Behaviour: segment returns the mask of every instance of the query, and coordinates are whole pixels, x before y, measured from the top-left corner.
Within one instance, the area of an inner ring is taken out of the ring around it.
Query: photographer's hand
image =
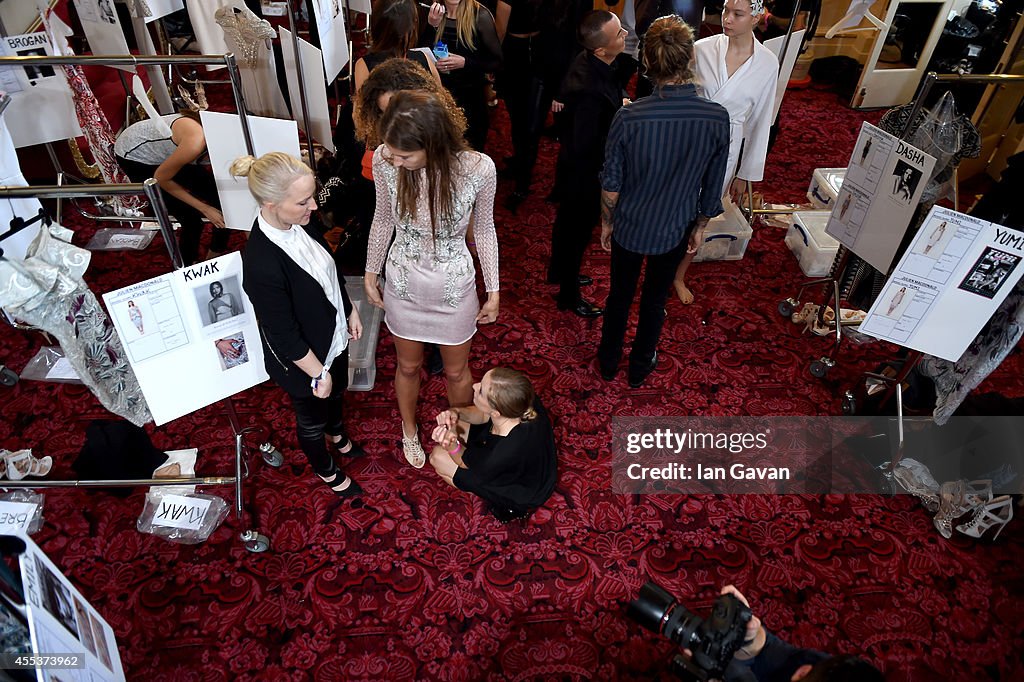
[[[745,644],[735,653],[735,658],[739,660],[748,660],[757,656],[765,646],[767,635],[758,617],[753,615],[747,625],[746,630]],[[727,585],[722,588],[720,594],[731,594],[749,608],[749,603],[743,594],[733,585]]]

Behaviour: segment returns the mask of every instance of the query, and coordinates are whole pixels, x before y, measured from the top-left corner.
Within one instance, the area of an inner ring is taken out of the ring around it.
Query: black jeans
[[[202,229],[205,218],[199,211],[167,192],[162,192],[168,212],[176,218],[180,224],[179,245],[184,264],[189,265],[196,263],[199,259],[199,248]],[[195,197],[207,204],[219,209],[220,203],[212,173],[196,164],[185,164],[172,179]],[[153,177],[158,167],[118,157],[118,163],[133,182],[141,182]],[[225,228],[214,228],[209,247],[212,251],[220,253],[227,251],[230,232]]]
[[[516,191],[525,194],[529,192],[533,170],[537,160],[540,136],[550,104],[550,98],[544,86],[538,37],[520,38],[508,34],[503,44],[503,71],[499,75],[499,88],[506,105],[510,120],[511,136],[514,154],[512,168]]]
[[[570,182],[571,191],[562,201],[558,210],[552,240],[551,273],[557,276],[560,286],[558,297],[558,305],[572,307],[580,301],[579,278],[582,260],[600,215],[600,187],[595,180],[592,186],[584,190],[579,187],[580,183]]]
[[[665,316],[665,306],[676,270],[685,253],[690,229],[676,247],[666,253],[655,255],[644,255],[627,250],[612,238],[611,286],[605,309],[598,359],[601,371],[606,374],[614,374],[621,358],[630,310],[642,267],[646,259],[646,271],[641,291],[637,329],[629,359],[630,375],[640,374],[648,367],[656,351]]]
[[[448,88],[457,105],[463,109],[467,122],[465,138],[473,150],[483,153],[490,124],[490,116],[487,104],[486,87],[486,82],[482,81],[478,84],[471,84],[467,86],[452,87]]]
[[[330,372],[333,384],[331,393],[327,399],[316,398],[311,391],[302,397],[291,396],[296,419],[298,441],[314,472],[323,477],[328,477],[336,471],[337,467],[326,445],[325,434],[332,436],[345,436],[343,421],[343,397],[348,384],[348,354],[347,350],[334,360]]]

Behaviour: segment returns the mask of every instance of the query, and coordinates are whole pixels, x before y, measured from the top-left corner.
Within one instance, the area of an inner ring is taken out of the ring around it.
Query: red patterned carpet
[[[803,278],[778,229],[758,229],[742,262],[697,265],[693,272],[699,302],[687,308],[671,301],[658,370],[640,391],[602,381],[592,365],[600,324],[558,312],[544,279],[554,208],[542,201],[553,167],[553,144],[545,142],[537,187],[517,217],[498,213],[503,285],[500,323],[480,329],[471,360],[477,375],[498,364],[528,371],[555,419],[561,470],[555,494],[527,525],[500,525],[472,498],[405,464],[397,453],[398,417],[390,381],[396,362],[389,338],[382,332],[376,390],[349,398],[349,431],[372,455],[348,467],[367,492],[356,502],[340,502],[312,474],[296,447],[292,417],[281,390],[263,385],[236,398],[243,423],[272,432],[288,461],[277,471],[257,460],[248,487],[257,525],[273,539],[267,554],[248,554],[235,538],[241,526],[231,519],[201,546],[178,546],[135,531],[143,493],[123,499],[81,491],[47,491],[46,525],[36,539],[115,628],[129,679],[155,682],[193,680],[643,680],[665,674],[673,646],[643,631],[624,616],[624,605],[648,578],[656,579],[701,613],[724,583],[739,585],[769,628],[797,644],[861,655],[882,667],[890,680],[1023,680],[1024,524],[1015,521],[995,543],[940,538],[925,511],[909,496],[615,496],[609,489],[611,415],[838,415],[840,394],[891,351],[880,345],[851,347],[825,381],[811,378],[806,363],[828,349],[826,340],[801,335],[775,311],[778,300],[795,292]],[[845,165],[864,114],[847,110],[830,92],[790,92],[783,109],[783,127],[763,189],[773,201],[801,201],[813,168]],[[68,476],[89,420],[107,415],[83,388],[26,382],[0,392],[0,443],[55,456],[59,475]],[[160,448],[200,447],[202,474],[230,472],[232,436],[220,409],[211,407],[152,432]],[[97,290],[108,290],[165,271],[166,259],[157,243],[143,255],[96,253],[89,276]],[[19,370],[40,345],[36,337],[6,330],[0,343],[0,358]],[[981,389],[1020,398],[1024,391],[1019,350]],[[590,295],[599,300],[607,293],[608,258],[594,246],[585,269],[598,281]],[[422,424],[443,406],[443,384],[432,378],[423,389]],[[509,147],[492,133],[491,155],[502,159]],[[75,242],[85,243],[94,228],[84,226]]]

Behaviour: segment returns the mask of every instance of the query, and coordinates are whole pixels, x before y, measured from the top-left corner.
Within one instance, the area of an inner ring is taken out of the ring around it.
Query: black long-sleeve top
[[[745,661],[733,660],[727,668],[724,675],[725,682],[788,682],[797,669],[806,664],[813,665],[829,657],[826,654],[816,650],[799,648],[780,639],[770,632],[766,631],[767,638],[764,646],[757,656]]]
[[[492,14],[486,7],[480,6],[477,15],[473,38],[475,47],[471,48],[459,39],[456,19],[445,16],[440,38],[435,27],[429,25],[425,19],[421,23],[420,46],[433,47],[439,39],[447,45],[450,54],[455,54],[466,58],[466,63],[463,68],[441,73],[442,84],[452,92],[479,87],[483,87],[486,81],[485,74],[499,71],[502,61],[502,51]]]
[[[471,426],[462,460],[467,468],[459,468],[452,479],[458,489],[473,493],[493,504],[518,510],[526,511],[542,505],[552,493],[557,479],[557,462],[552,427],[547,413],[539,399],[535,399],[534,405],[537,415],[533,420],[521,422],[505,436],[491,434],[491,422]]]

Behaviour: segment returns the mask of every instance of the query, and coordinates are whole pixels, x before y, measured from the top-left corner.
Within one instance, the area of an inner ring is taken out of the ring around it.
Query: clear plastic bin
[[[353,278],[346,283],[346,288],[353,305],[358,311],[363,327],[363,333],[359,341],[350,341],[349,348],[348,391],[368,391],[374,388],[376,373],[376,352],[379,333],[384,311],[367,301],[361,278]]]
[[[725,209],[724,213],[710,220],[705,230],[704,242],[698,250],[694,258],[694,262],[727,260],[742,260],[753,232],[737,205],[731,202],[723,202]]]
[[[827,276],[839,247],[839,242],[825,232],[831,213],[830,211],[805,211],[793,213],[793,223],[785,235],[785,243],[795,255],[804,274],[813,278]]]
[[[817,209],[831,209],[836,199],[845,178],[846,168],[824,168],[815,170],[806,195],[808,199]]]

